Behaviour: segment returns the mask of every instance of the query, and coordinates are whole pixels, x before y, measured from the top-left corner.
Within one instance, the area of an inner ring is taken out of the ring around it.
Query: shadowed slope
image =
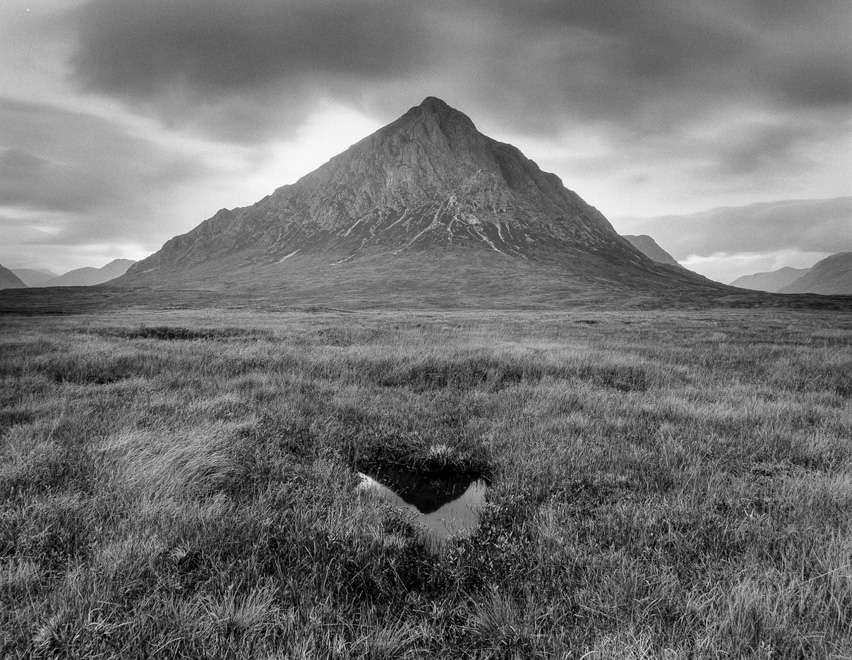
[[[27,286],[17,275],[10,270],[0,265],[0,289],[15,288],[26,288]]]
[[[636,248],[655,262],[677,267],[681,267],[679,263],[667,252],[661,247],[656,242],[651,236],[645,235],[624,235],[623,237]]]

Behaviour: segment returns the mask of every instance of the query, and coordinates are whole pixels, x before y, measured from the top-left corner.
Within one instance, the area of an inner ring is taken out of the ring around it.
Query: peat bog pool
[[[483,479],[467,475],[423,475],[414,470],[398,467],[383,468],[380,474],[370,475],[359,471],[361,479],[360,489],[374,492],[401,509],[413,511],[419,524],[424,528],[427,537],[434,548],[440,548],[451,537],[467,537],[475,532],[479,524],[479,515],[484,505],[487,486]]]

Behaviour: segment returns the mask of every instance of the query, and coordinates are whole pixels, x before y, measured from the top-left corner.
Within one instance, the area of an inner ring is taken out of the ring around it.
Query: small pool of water
[[[394,468],[383,472],[375,477],[360,473],[362,489],[374,491],[401,508],[415,511],[418,521],[426,530],[428,538],[439,546],[452,537],[467,537],[475,532],[479,524],[479,514],[485,503],[486,485],[483,480],[457,476],[447,478],[423,476],[411,471]]]

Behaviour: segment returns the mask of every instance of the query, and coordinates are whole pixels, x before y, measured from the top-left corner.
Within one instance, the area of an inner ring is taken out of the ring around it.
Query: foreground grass
[[[847,314],[786,312],[491,314],[289,314],[127,313],[117,315],[1,320],[0,333],[0,657],[466,658],[692,658],[851,657],[852,641],[852,318]],[[358,467],[396,464],[422,467],[439,444],[460,468],[484,474],[492,483],[480,532],[434,555],[412,520],[356,488]]]

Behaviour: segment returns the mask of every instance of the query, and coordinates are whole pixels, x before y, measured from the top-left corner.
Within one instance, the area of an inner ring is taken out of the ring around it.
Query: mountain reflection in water
[[[445,476],[424,476],[412,471],[392,467],[373,477],[359,472],[362,479],[361,488],[375,491],[397,506],[410,509],[417,513],[417,519],[426,529],[428,537],[439,546],[452,536],[470,536],[478,527],[480,511],[485,502],[486,485],[483,480],[461,475]]]

